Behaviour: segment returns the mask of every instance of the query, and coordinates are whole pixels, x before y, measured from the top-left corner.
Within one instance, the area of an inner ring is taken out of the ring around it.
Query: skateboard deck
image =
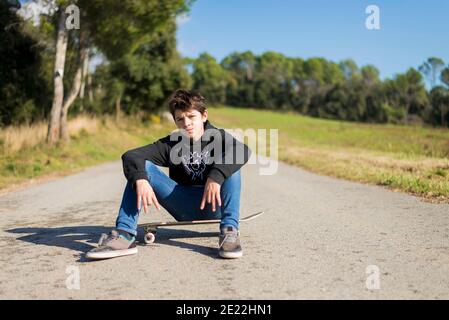
[[[147,223],[143,224],[139,224],[138,227],[142,227],[144,230],[144,242],[147,244],[153,243],[155,239],[156,232],[158,227],[165,227],[176,226],[189,225],[212,224],[220,223],[222,221],[219,219],[213,219],[211,220],[204,220],[182,221],[156,222]],[[239,222],[244,222],[249,221],[256,218],[264,213],[263,211],[250,215],[240,219]]]

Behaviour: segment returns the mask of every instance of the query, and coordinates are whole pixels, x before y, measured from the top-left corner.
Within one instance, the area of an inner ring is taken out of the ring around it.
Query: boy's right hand
[[[157,209],[160,210],[160,206],[153,190],[148,181],[148,180],[144,179],[140,179],[135,182],[136,191],[137,195],[137,207],[140,212],[141,207],[142,203],[144,208],[144,212],[147,213],[149,212],[149,205],[150,207],[153,203]]]

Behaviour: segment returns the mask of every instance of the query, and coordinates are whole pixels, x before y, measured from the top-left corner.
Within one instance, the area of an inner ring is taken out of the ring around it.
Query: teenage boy
[[[185,221],[211,219],[221,219],[219,241],[219,255],[224,258],[238,258],[243,255],[239,237],[239,218],[241,183],[240,169],[249,159],[251,152],[249,148],[222,129],[218,129],[209,122],[205,99],[200,94],[180,89],[171,96],[168,107],[179,130],[151,144],[128,151],[122,155],[124,174],[128,181],[124,192],[115,227],[108,235],[103,234],[98,247],[88,252],[86,256],[91,259],[102,259],[133,254],[137,253],[136,240],[138,219],[141,208],[147,213],[152,205],[158,209],[162,206],[178,221]],[[169,176],[162,172],[157,166],[169,167]]]

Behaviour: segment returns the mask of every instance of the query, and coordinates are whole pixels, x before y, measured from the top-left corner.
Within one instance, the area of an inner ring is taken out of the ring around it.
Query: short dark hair
[[[206,111],[206,99],[201,95],[199,93],[183,89],[177,89],[171,96],[169,100],[169,110],[173,117],[175,116],[175,111],[177,110],[186,111],[192,108],[198,111],[202,114]]]

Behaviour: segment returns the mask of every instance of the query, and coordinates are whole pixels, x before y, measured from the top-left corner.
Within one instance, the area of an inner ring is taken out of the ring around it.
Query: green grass
[[[229,108],[219,107],[208,110],[212,120],[222,125],[232,125],[232,127],[251,128],[275,128],[279,130],[280,138],[287,138],[305,146],[318,146],[337,147],[393,153],[400,157],[409,157],[420,156],[441,158],[449,156],[449,130],[408,126],[404,125],[378,124],[364,124],[306,117],[292,112],[284,113],[241,108]]]
[[[279,159],[311,171],[344,179],[385,186],[394,190],[406,192],[438,202],[449,202],[449,130],[415,126],[374,124],[365,124],[306,117],[292,112],[286,113],[240,108],[215,107],[209,109],[210,121],[224,128],[252,128],[279,129]]]

